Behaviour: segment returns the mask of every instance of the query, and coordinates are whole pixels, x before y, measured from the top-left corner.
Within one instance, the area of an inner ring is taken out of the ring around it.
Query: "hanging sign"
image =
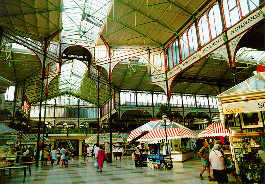
[[[223,113],[226,114],[230,114],[246,112],[264,111],[265,111],[265,100],[254,100],[252,101],[243,102],[231,103],[223,104]]]

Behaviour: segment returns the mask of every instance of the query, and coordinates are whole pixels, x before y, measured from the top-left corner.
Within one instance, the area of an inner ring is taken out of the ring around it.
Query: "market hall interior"
[[[174,164],[180,161],[184,164],[197,155],[196,149],[202,146],[203,140],[225,140],[224,145],[226,155],[231,159],[235,172],[241,180],[261,181],[263,161],[260,165],[260,157],[264,148],[264,59],[264,2],[257,0],[214,0],[185,1],[138,0],[134,1],[114,0],[77,0],[48,1],[30,0],[1,1],[3,9],[0,14],[0,41],[1,45],[0,62],[0,81],[1,163],[1,167],[22,167],[27,161],[22,159],[24,150],[33,150],[33,158],[24,158],[37,167],[41,164],[40,159],[45,149],[67,147],[74,156],[83,155],[85,150],[91,153],[95,143],[105,146],[108,157],[108,163],[112,163],[117,150],[122,148],[125,155],[132,155],[141,140],[148,146],[154,144],[159,145],[155,154],[161,154],[165,142],[172,147],[169,160]],[[155,122],[161,122],[157,130],[139,130],[139,134],[144,131],[150,132],[140,137],[134,133],[136,142],[128,141],[128,137],[140,127]],[[156,162],[161,166],[167,158],[163,156],[149,156],[145,158]],[[248,165],[244,166],[240,163],[248,161]],[[138,162],[148,162],[144,159]]]

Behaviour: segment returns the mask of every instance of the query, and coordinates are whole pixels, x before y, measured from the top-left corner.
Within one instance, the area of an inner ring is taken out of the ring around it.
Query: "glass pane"
[[[184,33],[182,36],[180,41],[182,54],[182,60],[183,60],[189,56],[188,42],[187,37],[187,33]]]
[[[208,35],[210,35],[208,27],[208,24],[207,19],[205,14],[199,21],[198,26],[199,27],[200,41],[202,46],[206,44],[210,41],[210,36]]]
[[[172,49],[170,46],[168,49],[168,68],[171,69],[173,68],[173,61],[172,54],[173,56]]]
[[[240,19],[239,11],[237,5],[236,0],[224,0],[223,3],[223,7],[225,18],[226,23],[226,27],[229,27],[233,25],[239,21]]]
[[[175,41],[175,42],[172,47],[173,53],[173,58],[174,66],[176,66],[180,61],[180,55],[178,41]]]
[[[198,46],[197,38],[196,29],[194,25],[189,29],[188,35],[189,41],[190,50],[190,54],[194,53],[196,50],[197,52]]]
[[[222,27],[222,23],[220,11],[218,3],[217,5],[213,6],[209,13],[209,20],[211,32],[212,39],[219,35],[220,34],[221,34],[223,28]]]

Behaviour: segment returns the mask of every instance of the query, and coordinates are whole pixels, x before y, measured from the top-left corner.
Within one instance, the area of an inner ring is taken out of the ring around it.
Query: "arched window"
[[[223,0],[223,9],[225,17],[226,25],[227,28],[233,25],[239,21],[240,19],[239,9],[238,7],[237,0]]]
[[[195,25],[191,26],[188,32],[189,45],[190,49],[190,54],[193,54],[196,50],[197,52],[198,46],[197,37]]]
[[[189,48],[188,41],[187,32],[185,32],[182,36],[180,42],[181,45],[182,59],[183,60],[189,56]]]
[[[180,54],[179,49],[178,40],[176,40],[171,47],[168,48],[168,68],[171,69],[179,63],[180,59]]]
[[[221,34],[223,28],[221,22],[222,22],[221,17],[219,6],[218,4],[217,4],[213,6],[209,12],[209,21],[211,33],[212,39],[219,35],[220,34]]]
[[[208,25],[207,16],[205,15],[201,17],[198,24],[200,37],[200,41],[202,46],[206,44],[210,41],[210,34]]]

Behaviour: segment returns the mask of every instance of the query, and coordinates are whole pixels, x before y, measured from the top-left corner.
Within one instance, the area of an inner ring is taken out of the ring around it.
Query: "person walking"
[[[62,165],[62,167],[65,166],[65,159],[66,149],[62,146],[61,150],[60,150]]]
[[[57,165],[59,168],[59,164],[61,159],[60,150],[61,150],[58,146],[57,153]]]
[[[70,152],[69,152],[68,148],[66,148],[65,157],[65,164],[66,162],[65,167],[68,167],[69,161]]]
[[[229,181],[228,180],[227,174],[225,166],[224,156],[221,151],[221,145],[219,144],[215,144],[212,150],[209,155],[209,160],[211,163],[213,170],[213,172],[214,180],[218,182],[218,184],[225,184]]]
[[[213,179],[210,174],[210,169],[209,154],[209,145],[207,141],[203,142],[203,144],[204,146],[200,149],[198,153],[199,153],[199,155],[201,158],[202,163],[203,167],[200,173],[199,178],[202,180],[204,180],[203,175],[202,177],[203,172],[207,169],[208,176],[208,180],[211,181],[213,181]]]
[[[100,149],[98,146],[98,144],[95,144],[94,150],[95,158],[97,159],[98,152]]]
[[[47,167],[48,156],[49,158],[49,153],[46,148],[45,150],[44,148],[43,154],[43,158],[42,162],[43,160],[42,165],[45,166],[46,165]]]
[[[103,168],[104,161],[107,156],[105,152],[102,147],[101,145],[101,149],[100,147],[97,154],[98,167],[100,170],[100,172],[102,172],[102,168]]]
[[[84,162],[88,161],[87,160],[87,148],[85,146],[83,149]]]
[[[53,164],[57,157],[57,152],[55,148],[53,148],[50,154],[51,156],[51,164],[53,167]]]

